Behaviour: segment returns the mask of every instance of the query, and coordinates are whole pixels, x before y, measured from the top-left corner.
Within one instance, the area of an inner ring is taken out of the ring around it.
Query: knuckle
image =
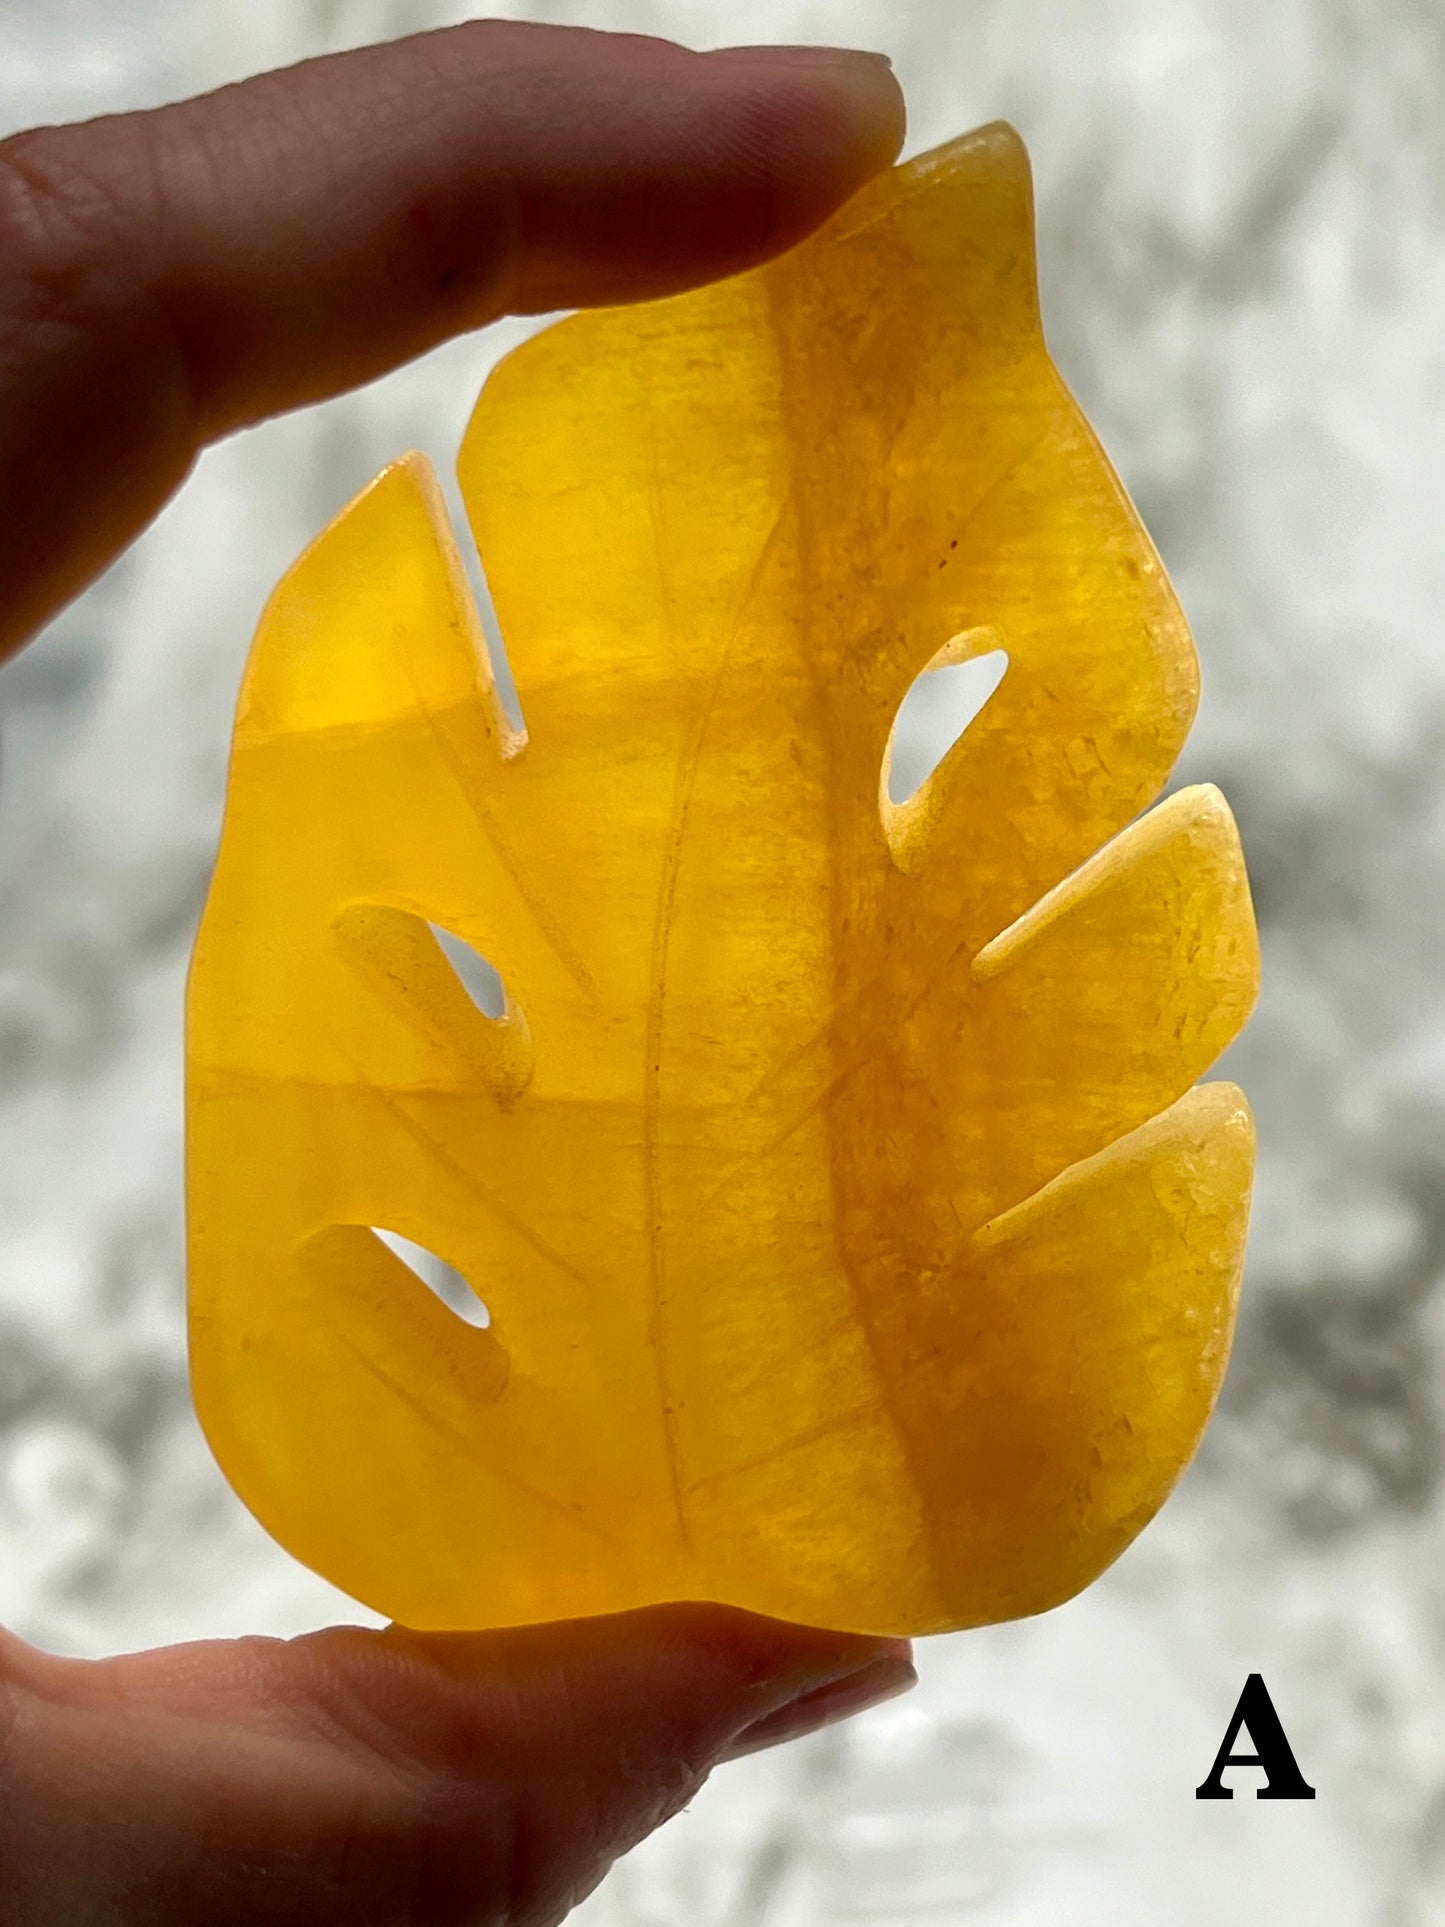
[[[0,255],[7,291],[35,317],[78,321],[110,306],[125,263],[135,257],[130,241],[137,214],[133,177],[88,159],[81,129],[59,128],[34,129],[0,140]]]

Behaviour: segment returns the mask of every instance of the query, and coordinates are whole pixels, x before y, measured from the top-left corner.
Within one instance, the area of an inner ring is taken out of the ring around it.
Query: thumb
[[[442,1635],[340,1628],[290,1641],[211,1642],[84,1664],[10,1650],[8,1742],[0,1758],[0,1855],[14,1921],[202,1922],[416,1927],[551,1927],[598,1883],[615,1858],[689,1801],[717,1762],[803,1732],[903,1690],[913,1679],[906,1642],[821,1633],[718,1607],[686,1605],[498,1633]]]

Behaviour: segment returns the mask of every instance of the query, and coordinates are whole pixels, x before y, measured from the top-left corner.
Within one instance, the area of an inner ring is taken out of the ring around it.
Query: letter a
[[[1222,1783],[1222,1774],[1228,1766],[1245,1764],[1264,1766],[1267,1785],[1256,1790],[1257,1799],[1315,1799],[1315,1790],[1303,1778],[1260,1673],[1249,1674],[1209,1776],[1196,1790],[1196,1799],[1233,1799],[1233,1790]],[[1252,1753],[1236,1753],[1231,1750],[1242,1728],[1246,1728],[1257,1750]]]

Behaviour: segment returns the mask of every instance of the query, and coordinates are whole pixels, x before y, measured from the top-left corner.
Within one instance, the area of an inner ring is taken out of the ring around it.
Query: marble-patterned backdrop
[[[910,94],[913,150],[998,114],[1019,124],[1035,155],[1049,339],[1153,529],[1196,627],[1207,693],[1182,778],[1220,780],[1239,815],[1256,885],[1267,967],[1260,1015],[1226,1067],[1253,1095],[1263,1141],[1243,1325],[1224,1401],[1199,1460],[1164,1515],[1094,1590],[1046,1619],[925,1644],[917,1694],[818,1741],[723,1769],[696,1804],[618,1871],[583,1912],[595,1927],[912,1927],[954,1921],[1001,1927],[1216,1927],[1223,1922],[1418,1927],[1445,1919],[1445,1512],[1441,1492],[1445,1325],[1445,541],[1445,4],[1428,0],[730,0],[560,0],[501,12],[664,33],[688,41],[837,39],[887,49]],[[228,1495],[188,1408],[182,1323],[180,1034],[183,970],[216,836],[230,704],[261,599],[299,546],[394,452],[420,445],[445,467],[485,368],[522,330],[507,323],[327,409],[282,421],[216,449],[145,540],[0,678],[0,1618],[53,1648],[92,1653],[209,1632],[298,1629],[358,1611],[275,1549]],[[0,130],[164,99],[298,56],[460,17],[440,0],[11,0],[0,18]],[[1265,1674],[1317,1799],[1312,1805],[1193,1800],[1247,1671]]]

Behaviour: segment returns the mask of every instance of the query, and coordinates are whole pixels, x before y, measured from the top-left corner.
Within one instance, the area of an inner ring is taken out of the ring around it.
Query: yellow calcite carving
[[[481,1627],[701,1597],[842,1629],[924,1632],[1042,1610],[1087,1584],[1155,1512],[1196,1445],[1225,1367],[1245,1229],[1253,1141],[1241,1094],[1197,1081],[1247,1017],[1258,959],[1232,818],[1213,789],[1185,789],[1152,810],[1194,711],[1197,670],[1185,622],[1135,513],[1047,356],[1038,326],[1027,159],[1011,131],[993,126],[894,171],[783,260],[697,294],[564,320],[508,356],[487,384],[461,450],[461,484],[521,693],[527,737],[507,724],[433,476],[416,455],[387,469],[296,562],[265,610],[240,701],[224,839],[190,979],[189,1127],[193,1373],[199,1412],[224,1469],[261,1521],[302,1560],[371,1605],[417,1627]],[[925,666],[999,650],[1010,664],[996,695],[912,801],[890,803],[884,777],[898,704]],[[449,1260],[487,1302],[489,1330],[461,1321],[371,1229],[395,1231]],[[463,938],[501,971],[509,1007],[493,1020],[471,1002],[428,925]]]

